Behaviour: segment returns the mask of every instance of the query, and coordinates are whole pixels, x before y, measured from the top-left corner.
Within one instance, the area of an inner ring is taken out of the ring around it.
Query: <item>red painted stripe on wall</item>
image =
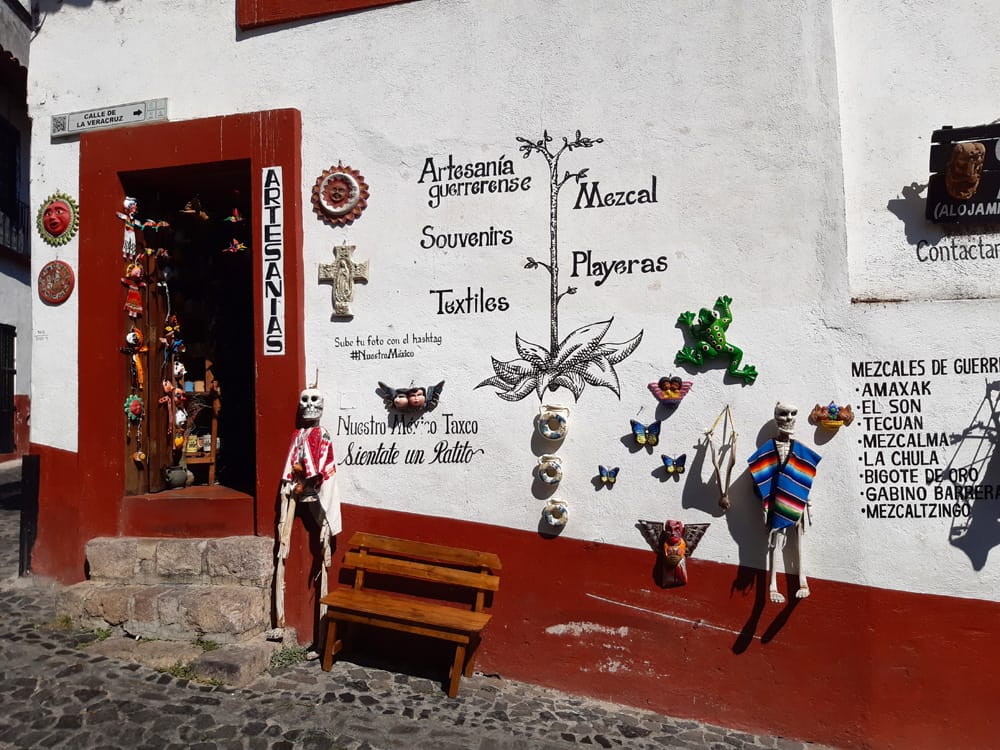
[[[748,565],[738,567],[689,558],[690,584],[681,588],[661,590],[653,581],[654,553],[565,538],[546,539],[535,533],[439,518],[344,505],[344,541],[359,530],[495,552],[503,562],[502,581],[477,665],[481,671],[682,717],[850,748],[995,748],[1000,724],[993,706],[1000,681],[999,603],[924,595],[810,579],[811,597],[779,606],[767,601],[765,573]],[[762,570],[765,540],[763,532],[755,550]],[[796,582],[779,575],[781,590]],[[343,557],[342,546],[334,555],[337,564]]]

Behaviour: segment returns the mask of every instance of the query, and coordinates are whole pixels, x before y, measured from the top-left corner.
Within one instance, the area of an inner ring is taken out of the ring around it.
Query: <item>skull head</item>
[[[776,403],[774,411],[774,420],[780,432],[790,435],[794,433],[798,408],[793,405],[780,402]]]
[[[299,402],[299,416],[302,421],[313,425],[318,423],[322,415],[324,404],[324,398],[318,389],[312,388],[307,388],[300,393]]]

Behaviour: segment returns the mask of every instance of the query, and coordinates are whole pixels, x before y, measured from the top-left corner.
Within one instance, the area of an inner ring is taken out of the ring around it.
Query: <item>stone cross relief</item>
[[[355,282],[368,282],[369,261],[355,263],[351,256],[357,247],[352,245],[342,245],[334,248],[334,262],[330,264],[319,264],[319,283],[330,282],[333,286],[333,295],[334,316],[353,317],[353,313],[350,306],[353,301]]]

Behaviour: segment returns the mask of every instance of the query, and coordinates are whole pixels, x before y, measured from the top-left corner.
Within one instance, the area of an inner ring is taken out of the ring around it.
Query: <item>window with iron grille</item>
[[[21,133],[4,119],[0,118],[0,244],[18,253],[27,254],[29,235],[28,229],[29,221],[27,204],[20,200],[19,189],[21,170]]]

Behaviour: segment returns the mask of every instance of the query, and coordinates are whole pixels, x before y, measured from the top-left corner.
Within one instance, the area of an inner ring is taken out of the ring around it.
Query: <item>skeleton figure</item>
[[[298,502],[309,503],[318,502],[322,511],[322,517],[320,534],[323,556],[321,567],[321,597],[327,593],[327,569],[331,563],[331,538],[342,530],[339,502],[334,498],[334,476],[336,469],[331,438],[327,430],[320,425],[324,404],[324,397],[314,386],[300,392],[298,408],[298,428],[292,437],[282,479],[278,533],[279,542],[275,578],[275,591],[277,622],[278,630],[285,627],[284,597],[285,589],[285,562],[289,552],[291,532]]]
[[[770,601],[783,604],[785,597],[777,590],[777,574],[774,558],[779,536],[784,542],[789,532],[795,530],[795,550],[799,574],[799,587],[795,596],[800,599],[810,595],[805,569],[802,541],[808,516],[808,495],[821,457],[809,448],[792,439],[798,410],[795,406],[778,402],[774,410],[774,418],[778,431],[777,436],[763,445],[748,460],[755,487],[762,501],[764,522],[769,530],[768,550],[769,588]]]

